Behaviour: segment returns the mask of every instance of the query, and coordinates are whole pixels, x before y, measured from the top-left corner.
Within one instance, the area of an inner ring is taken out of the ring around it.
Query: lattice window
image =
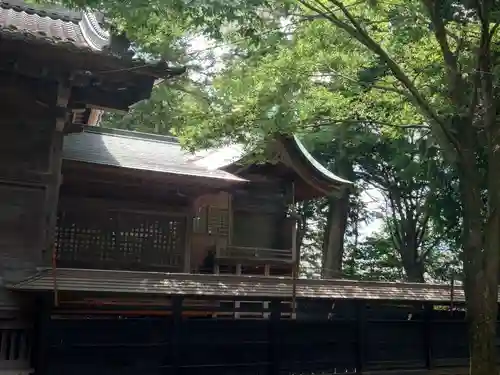
[[[61,263],[69,263],[74,266],[87,265],[92,267],[115,268],[132,268],[136,266],[173,267],[179,267],[183,265],[185,229],[185,217],[171,217],[160,215],[153,215],[131,212],[109,212],[105,215],[97,213],[89,216],[84,213],[73,213],[61,212],[58,219],[56,242],[57,258]]]
[[[116,234],[114,230],[115,226],[116,218],[102,213],[90,216],[83,213],[63,212],[59,214],[56,229],[56,235],[55,244],[57,252],[57,259],[62,260],[78,262],[92,262],[97,260],[104,261],[113,259],[113,253],[116,248]]]
[[[208,211],[207,226],[207,230],[209,234],[223,236],[228,236],[229,232],[229,211],[226,209],[222,209],[211,207],[209,207]]]
[[[207,234],[219,236],[229,236],[229,211],[226,209],[217,208],[215,207],[206,206],[201,208],[200,208],[193,222],[193,232],[198,233]]]

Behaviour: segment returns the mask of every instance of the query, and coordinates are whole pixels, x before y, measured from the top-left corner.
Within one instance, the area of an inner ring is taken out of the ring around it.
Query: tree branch
[[[386,126],[395,128],[406,129],[429,129],[429,126],[424,124],[397,124],[386,122],[380,121],[376,121],[369,119],[358,119],[354,120],[350,119],[326,119],[323,121],[319,121],[315,123],[302,125],[303,128],[308,129],[316,129],[324,127],[337,125],[342,124],[348,124],[357,125],[365,123],[366,124],[370,124],[382,126]]]
[[[447,38],[447,31],[444,23],[439,11],[441,5],[441,1],[429,0],[421,0],[427,9],[432,23],[434,27],[434,35],[440,47],[443,57],[450,87],[450,95],[456,104],[462,105],[461,101],[462,93],[457,89],[462,85],[460,73],[458,70],[457,56],[451,51]]]
[[[454,158],[460,151],[460,147],[454,135],[452,134],[443,120],[434,110],[430,104],[419,91],[402,69],[374,39],[370,37],[361,25],[343,4],[337,0],[330,0],[331,3],[338,7],[350,23],[349,24],[341,20],[330,10],[324,11],[313,5],[307,0],[296,0],[301,4],[311,11],[322,14],[334,25],[348,33],[352,37],[378,56],[387,66],[391,71],[395,77],[408,91],[411,96],[412,101],[418,109],[425,117],[441,131],[451,145],[455,153]]]

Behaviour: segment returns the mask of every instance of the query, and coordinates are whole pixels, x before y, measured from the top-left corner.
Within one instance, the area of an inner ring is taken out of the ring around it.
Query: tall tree
[[[429,144],[430,140],[426,131],[422,131],[420,126],[410,129],[393,131],[388,134],[382,133],[377,125],[363,123],[350,123],[340,127],[342,136],[336,137],[339,132],[330,130],[307,136],[314,140],[309,144],[316,149],[316,155],[329,166],[348,165],[350,171],[342,176],[358,182],[363,182],[364,188],[368,187],[376,190],[387,203],[381,215],[385,223],[384,229],[388,232],[388,239],[401,259],[406,275],[408,281],[423,282],[427,259],[432,251],[447,237],[448,230],[439,231],[435,230],[435,218],[440,217],[443,206],[439,197],[452,175],[442,168],[442,159],[436,147]],[[454,228],[453,223],[448,222],[449,226]]]

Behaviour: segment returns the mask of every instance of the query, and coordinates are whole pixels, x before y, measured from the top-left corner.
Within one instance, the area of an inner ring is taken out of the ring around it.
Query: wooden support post
[[[356,320],[357,326],[356,355],[356,373],[362,373],[366,368],[366,340],[365,333],[367,326],[366,312],[366,308],[365,301],[359,300],[361,301],[356,301]]]
[[[37,312],[35,326],[35,336],[33,356],[34,375],[47,375],[49,370],[49,364],[50,326],[49,327],[52,307],[50,301],[41,297],[37,304]]]
[[[241,276],[242,272],[242,266],[241,264],[237,264],[236,267],[236,275]],[[235,308],[238,309],[241,307],[241,302],[239,301],[235,301]],[[239,312],[235,312],[234,317],[235,319],[239,319],[241,315]]]
[[[264,276],[268,277],[269,275],[270,277],[271,272],[271,268],[270,264],[265,264],[264,269]]]
[[[432,369],[432,341],[431,337],[432,327],[432,317],[433,305],[430,303],[425,303],[423,307],[423,328],[424,356],[426,365],[426,369]]]
[[[64,135],[63,132],[68,119],[67,107],[70,99],[71,91],[71,87],[67,84],[61,82],[58,88],[56,102],[56,111],[55,126],[52,137],[51,144],[49,168],[49,173],[51,177],[50,182],[47,187],[45,208],[46,218],[44,256],[44,262],[46,266],[51,260],[54,243],[55,225],[56,227],[59,195],[59,191],[62,180],[61,172],[62,162],[62,152]]]
[[[269,321],[268,360],[268,375],[279,375],[280,371],[280,327],[281,309],[281,305],[282,305],[280,300],[272,300],[271,303],[271,316]]]
[[[185,242],[184,259],[184,263],[183,267],[184,273],[191,274],[191,243],[193,232],[194,213],[190,210],[186,218]]]
[[[179,296],[172,297],[172,314],[173,318],[172,327],[171,349],[172,361],[172,371],[167,373],[174,375],[180,374],[181,360],[181,353],[180,349],[181,343],[182,315],[183,301],[183,297]]]

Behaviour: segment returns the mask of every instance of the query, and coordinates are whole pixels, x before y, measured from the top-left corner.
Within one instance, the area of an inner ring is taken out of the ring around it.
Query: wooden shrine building
[[[182,150],[175,138],[87,126],[80,133],[66,134],[62,151],[62,182],[60,187],[53,250],[44,254],[39,267],[7,283],[6,288],[25,304],[21,309],[33,323],[33,355],[30,363],[36,374],[202,374],[349,374],[372,373],[383,374],[444,373],[466,369],[468,352],[462,288],[442,285],[348,281],[344,280],[295,280],[291,275],[296,261],[293,218],[288,215],[288,203],[321,195],[323,189],[336,194],[349,185],[318,166],[297,138],[282,138],[274,141],[275,157],[272,162],[241,167],[241,152],[233,149],[221,149],[192,155]]]
[[[134,59],[123,36],[112,36],[104,29],[101,15],[88,12],[77,12],[52,8],[37,8],[18,0],[1,0],[0,5],[0,125],[3,134],[0,140],[0,374],[31,374],[36,335],[32,334],[38,311],[31,298],[26,299],[7,291],[4,286],[35,273],[38,267],[50,267],[54,244],[54,231],[56,226],[59,189],[61,183],[62,147],[64,135],[81,129],[82,125],[95,123],[99,110],[127,110],[130,105],[149,97],[154,83],[157,79],[167,79],[183,73],[184,69],[172,68],[163,62],[155,63]]]
[[[406,373],[437,374],[466,367],[468,355],[462,289],[441,285],[297,279],[296,219],[290,208],[296,202],[317,197],[341,195],[351,185],[319,165],[296,137],[278,137],[268,144],[271,156],[267,162],[248,164],[237,146],[191,154],[183,150],[175,138],[95,127],[101,110],[127,110],[133,103],[149,97],[154,83],[183,73],[183,69],[135,59],[124,36],[107,33],[102,14],[35,8],[18,0],[0,1],[0,125],[3,131],[0,145],[0,375],[71,375],[244,374],[254,375]]]

